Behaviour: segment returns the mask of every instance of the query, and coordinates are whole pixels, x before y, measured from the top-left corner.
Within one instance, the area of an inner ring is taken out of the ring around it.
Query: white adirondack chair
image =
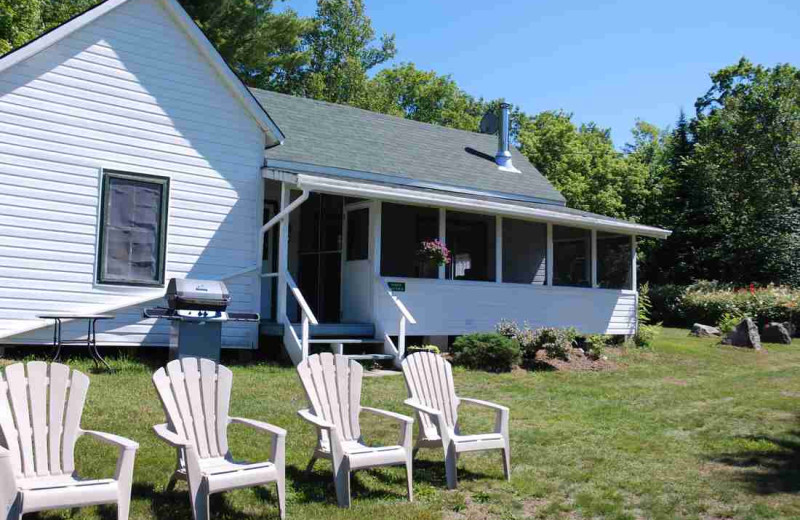
[[[457,488],[457,462],[459,453],[471,451],[480,451],[497,449],[502,450],[505,478],[510,481],[509,408],[481,400],[457,397],[454,387],[451,364],[441,357],[429,352],[419,352],[406,357],[401,364],[409,395],[405,403],[415,409],[419,423],[418,438],[415,445],[414,454],[421,448],[443,448],[445,458],[447,483],[449,489]],[[458,410],[460,404],[472,404],[492,409],[496,411],[495,433],[472,435],[461,435],[458,424]]]
[[[311,408],[298,411],[299,416],[314,425],[318,433],[318,443],[307,469],[309,473],[319,458],[332,460],[334,481],[339,507],[350,507],[350,474],[352,470],[389,465],[406,465],[408,500],[413,502],[412,477],[412,429],[413,419],[404,415],[360,405],[363,369],[360,364],[342,355],[323,353],[310,356],[296,367]],[[363,443],[359,422],[359,414],[363,411],[393,419],[400,423],[400,437],[398,446],[370,447]]]
[[[135,454],[139,444],[112,434],[80,429],[80,421],[89,384],[88,376],[61,364],[38,362],[10,365],[0,377],[0,519],[20,519],[24,513],[63,508],[73,508],[101,504],[117,504],[119,519],[128,519]],[[74,450],[76,441],[82,434],[119,447],[115,478],[98,480],[83,480],[75,473]]]
[[[169,363],[155,372],[152,378],[164,408],[168,422],[154,426],[155,433],[163,440],[177,449],[177,467],[166,488],[172,489],[178,479],[187,480],[194,520],[209,519],[209,495],[237,488],[250,487],[275,482],[277,486],[280,516],[285,519],[285,430],[260,421],[229,416],[229,405],[233,379],[231,370],[211,360],[186,357]],[[227,427],[233,423],[252,427],[272,435],[271,456],[269,462],[255,463],[238,462],[232,459],[227,440]]]

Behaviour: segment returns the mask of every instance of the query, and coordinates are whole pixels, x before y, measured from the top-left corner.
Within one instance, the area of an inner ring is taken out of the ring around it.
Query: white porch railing
[[[318,321],[309,306],[296,283],[290,273],[287,270],[284,274],[288,287],[295,298],[300,308],[302,314],[301,327],[301,334],[299,339],[288,316],[284,315],[284,344],[295,366],[308,357],[310,336],[309,329],[310,325],[317,325]],[[294,346],[294,350],[290,349],[290,345]]]
[[[406,346],[406,329],[407,323],[416,324],[416,320],[403,303],[393,292],[383,278],[378,277],[378,281],[381,285],[385,293],[394,303],[400,314],[400,319],[398,331],[398,345],[396,346],[397,356],[397,363],[401,361],[404,355]],[[384,333],[384,341],[393,347],[393,343],[388,333]]]

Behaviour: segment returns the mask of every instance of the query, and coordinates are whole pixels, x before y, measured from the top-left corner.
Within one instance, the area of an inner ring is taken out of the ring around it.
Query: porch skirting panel
[[[398,295],[417,320],[416,325],[409,325],[406,333],[410,335],[457,335],[475,332],[492,331],[501,319],[517,321],[520,325],[525,321],[532,327],[576,327],[581,333],[626,335],[635,333],[636,324],[636,291],[588,288],[534,286],[519,284],[500,284],[484,282],[399,278],[386,278],[386,282],[403,282],[406,290]],[[392,302],[376,295],[376,315],[389,335],[398,334],[396,311]]]

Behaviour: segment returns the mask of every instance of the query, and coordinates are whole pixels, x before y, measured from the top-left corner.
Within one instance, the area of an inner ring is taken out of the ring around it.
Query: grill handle
[[[162,307],[157,307],[155,308],[143,309],[143,316],[146,318],[162,318],[167,317],[171,315],[170,309]]]

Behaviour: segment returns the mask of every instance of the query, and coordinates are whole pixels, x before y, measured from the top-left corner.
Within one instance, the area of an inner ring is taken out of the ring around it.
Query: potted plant
[[[448,265],[451,261],[451,253],[445,244],[438,239],[421,241],[417,254],[420,266],[420,276],[424,278],[436,278],[438,275],[438,267]]]

